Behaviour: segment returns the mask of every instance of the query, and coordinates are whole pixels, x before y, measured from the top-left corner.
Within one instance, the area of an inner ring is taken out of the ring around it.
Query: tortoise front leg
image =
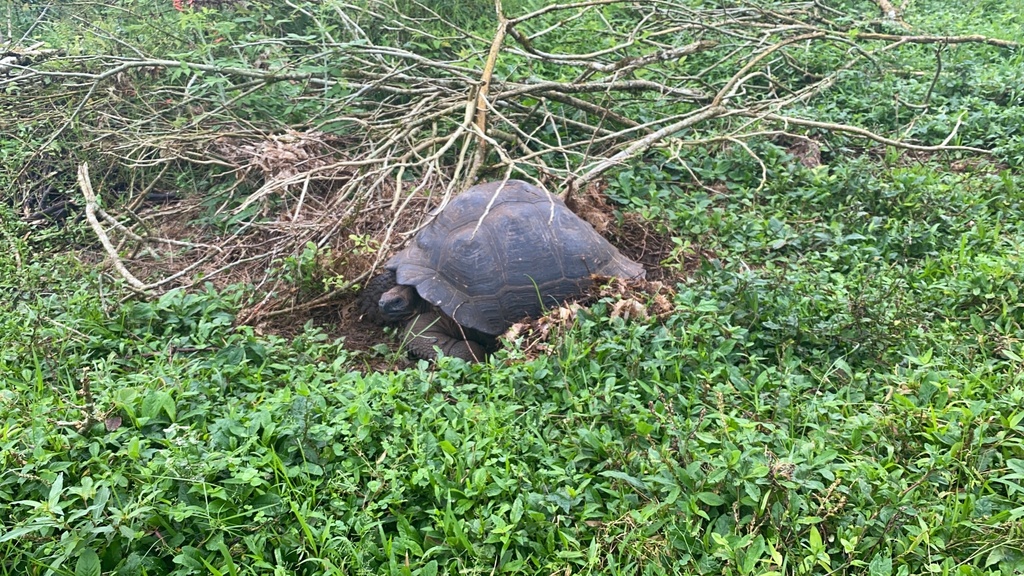
[[[460,358],[468,362],[482,361],[485,357],[485,351],[484,346],[477,342],[465,339],[459,326],[449,318],[435,312],[421,313],[406,325],[403,344],[411,355],[417,358],[429,360],[435,360],[437,356],[435,347],[439,348],[444,355]]]

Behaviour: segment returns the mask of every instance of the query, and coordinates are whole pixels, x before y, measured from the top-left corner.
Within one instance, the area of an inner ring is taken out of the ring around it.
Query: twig
[[[634,142],[618,153],[609,158],[600,161],[581,176],[577,177],[563,194],[563,196],[575,190],[580,190],[585,183],[594,179],[608,169],[624,162],[649,148],[656,142],[686,128],[725,114],[728,110],[723,106],[710,106],[690,116],[685,119],[660,129]]]
[[[578,8],[582,8],[607,5],[609,4],[624,3],[630,0],[592,0],[588,1],[562,4],[552,4],[519,17],[510,19],[509,24],[513,26],[525,21],[536,18],[551,11],[562,10],[570,10]]]
[[[936,69],[921,106],[925,108],[929,105],[930,99],[942,71],[942,52],[944,48],[944,45],[936,48]]]
[[[767,182],[767,168],[765,164],[749,147],[745,142],[737,138],[731,136],[726,138],[729,141],[741,146],[747,153],[751,157],[758,163],[761,169],[761,178],[758,186],[755,190],[755,192],[759,192],[763,189]]]
[[[962,120],[967,113],[966,111],[959,113],[955,125],[948,136],[944,139],[940,145],[941,147],[945,147],[954,137],[962,124]]]
[[[798,36],[781,41],[760,52],[749,61],[738,71],[731,78],[717,93],[711,102],[712,106],[718,106],[722,104],[724,100],[732,96],[735,89],[739,86],[742,79],[747,75],[748,71],[766,57],[788,45],[798,42],[822,38],[826,35],[822,31]]]
[[[1003,48],[1018,48],[1022,45],[1016,42],[992,38],[980,35],[954,36],[929,36],[925,35],[909,36],[875,33],[858,33],[857,37],[861,39],[872,40],[881,40],[905,43],[930,44],[934,43],[947,44],[954,44],[977,43],[986,44]]]
[[[873,133],[865,129],[854,126],[825,122],[821,122],[774,114],[757,114],[747,111],[739,111],[735,114],[789,124],[823,129],[835,132],[841,132],[860,136],[892,147],[924,152],[961,151],[968,151],[981,154],[992,155],[992,151],[979,148],[964,146],[948,146],[944,144],[937,146],[921,146],[890,139]],[[954,132],[959,126],[959,121]]]
[[[481,75],[476,95],[476,110],[475,127],[477,134],[476,143],[477,147],[473,162],[466,178],[467,182],[472,183],[485,159],[487,152],[487,143],[485,138],[483,137],[487,130],[487,111],[489,107],[488,96],[494,69],[501,46],[504,41],[509,23],[502,11],[500,0],[495,0],[495,4],[498,21],[498,25]]]
[[[93,191],[89,177],[88,164],[84,163],[79,166],[78,173],[78,182],[86,201],[85,208],[87,219],[107,253],[115,269],[128,283],[131,288],[142,294],[148,295],[148,287],[136,278],[126,269],[109,239],[99,222],[96,215],[97,205],[97,199]]]

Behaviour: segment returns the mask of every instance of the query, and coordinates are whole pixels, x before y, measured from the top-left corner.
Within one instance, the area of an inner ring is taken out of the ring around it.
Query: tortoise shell
[[[462,326],[496,337],[521,319],[540,316],[546,308],[555,307],[586,292],[592,284],[591,275],[643,278],[646,273],[641,265],[625,257],[588,223],[577,216],[557,197],[526,182],[510,180],[477,185],[456,196],[415,237],[411,244],[387,261],[385,268],[395,271],[398,284],[414,286],[423,299],[436,306]]]

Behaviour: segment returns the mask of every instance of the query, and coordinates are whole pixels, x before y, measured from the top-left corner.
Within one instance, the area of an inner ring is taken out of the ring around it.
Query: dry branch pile
[[[741,3],[725,8],[691,9],[673,0],[588,0],[551,5],[527,14],[504,14],[498,1],[491,35],[481,37],[419,3],[417,17],[406,15],[387,0],[325,1],[317,3],[287,2],[291,15],[304,21],[304,33],[252,42],[215,36],[207,48],[221,57],[171,59],[125,40],[113,39],[111,54],[75,55],[56,46],[25,59],[7,58],[0,89],[18,97],[0,104],[3,120],[35,127],[19,137],[39,151],[16,166],[26,216],[49,200],[28,201],[56,172],[78,174],[82,191],[95,189],[94,207],[122,198],[121,208],[89,219],[100,237],[109,232],[127,242],[198,231],[183,224],[202,212],[234,220],[230,236],[158,239],[155,244],[173,249],[191,274],[175,275],[185,268],[149,269],[154,278],[132,282],[136,289],[149,292],[225,274],[243,262],[269,269],[271,260],[300,253],[309,244],[341,254],[342,287],[361,278],[415,229],[429,211],[478,179],[522,178],[568,194],[656,146],[685,165],[686,150],[697,145],[724,144],[743,147],[751,137],[773,135],[812,142],[807,131],[841,133],[891,146],[924,151],[980,150],[949,145],[954,133],[939,144],[926,145],[874,133],[865,127],[827,123],[800,116],[801,107],[854,71],[879,70],[888,55],[909,44],[982,43],[1011,46],[989,38],[913,35],[877,14],[877,21],[858,20],[818,2],[781,3],[773,10]],[[195,188],[182,193],[193,200],[175,221],[165,209],[157,222],[130,212],[155,195],[178,192],[181,173],[217,192]],[[285,100],[304,114],[292,118],[262,112],[259,98]],[[216,36],[216,22],[246,8],[240,3],[206,15],[205,31]],[[77,168],[87,159],[93,164],[93,182]],[[286,308],[280,297],[255,309]],[[59,148],[73,132],[78,148]],[[110,243],[112,260],[125,253]]]

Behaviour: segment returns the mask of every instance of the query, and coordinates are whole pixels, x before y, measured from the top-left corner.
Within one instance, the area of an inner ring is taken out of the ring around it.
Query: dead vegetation
[[[672,301],[674,293],[671,287],[660,281],[638,279],[606,278],[595,278],[592,293],[583,298],[556,308],[539,318],[527,319],[511,326],[501,338],[505,342],[512,343],[529,359],[549,355],[552,347],[572,326],[581,310],[591,303],[600,299],[608,299],[608,317],[631,321],[647,322],[653,319],[662,320],[669,316],[675,308]]]
[[[421,5],[428,15],[412,18],[384,0],[289,5],[308,22],[310,36],[253,47],[236,41],[228,52],[245,56],[238,63],[193,61],[155,57],[141,47],[119,46],[118,53],[78,55],[57,47],[6,45],[0,89],[19,97],[0,103],[5,119],[33,128],[16,136],[31,152],[12,167],[18,191],[10,196],[27,219],[43,217],[60,201],[71,209],[81,205],[114,273],[144,297],[205,282],[250,284],[254,298],[238,320],[258,325],[297,326],[296,316],[344,323],[352,286],[357,285],[455,194],[479,180],[516,177],[561,193],[575,210],[651,272],[649,279],[671,282],[661,265],[673,248],[667,236],[633,214],[617,214],[602,195],[601,175],[653,149],[685,166],[686,151],[695,146],[734,146],[746,150],[749,139],[768,135],[793,142],[793,153],[809,166],[820,163],[820,145],[802,132],[842,134],[889,146],[925,152],[963,150],[986,155],[986,150],[950,145],[957,127],[941,145],[931,146],[874,133],[864,127],[820,122],[790,112],[836,84],[842,75],[862,65],[880,67],[887,54],[909,44],[981,43],[1010,46],[991,38],[851,33],[855,25],[888,31],[883,22],[854,22],[822,3],[793,2],[772,10],[740,4],[727,8],[692,9],[668,0],[593,0],[551,5],[527,14],[506,14],[498,0],[489,38],[463,28]],[[284,87],[297,104],[317,104],[319,112],[299,124],[272,118],[258,123],[248,109],[254,97]],[[636,288],[619,286],[626,294],[615,313],[625,316],[658,315],[661,304],[631,298]],[[829,52],[843,63],[825,71],[805,60],[812,52]],[[78,148],[58,156],[47,151],[75,131]],[[411,40],[401,47],[383,42],[380,30]],[[227,19],[238,6],[227,3],[220,16]],[[616,7],[615,19],[606,18],[604,7]],[[688,185],[713,189],[695,177]],[[45,189],[47,194],[34,203],[27,200]],[[61,177],[74,186],[53,187]]]

